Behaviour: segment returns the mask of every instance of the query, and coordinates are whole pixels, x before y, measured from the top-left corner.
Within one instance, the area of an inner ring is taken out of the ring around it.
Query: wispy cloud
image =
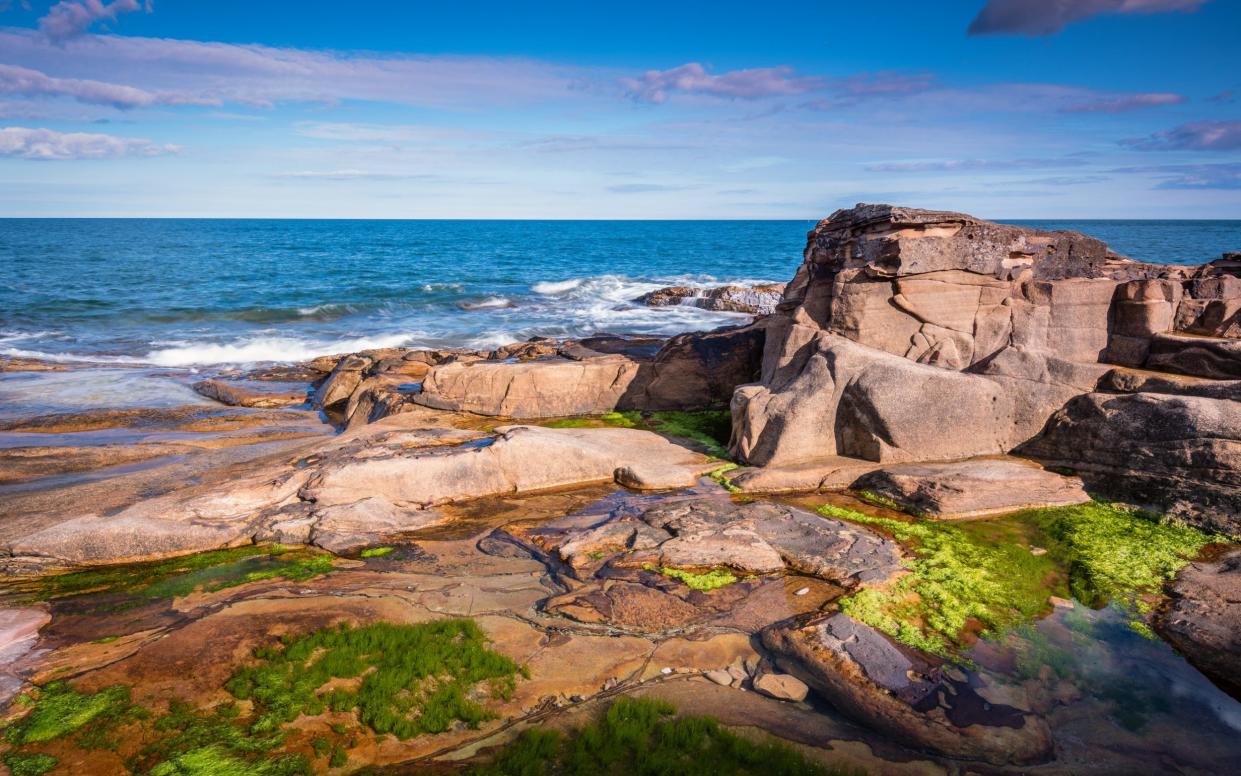
[[[1137,93],[1133,94],[1110,97],[1104,97],[1068,105],[1060,110],[1065,113],[1120,113],[1149,108],[1186,103],[1187,98],[1183,95],[1172,93]]]
[[[827,83],[822,78],[797,75],[790,66],[736,70],[716,75],[710,74],[701,63],[692,62],[671,69],[647,71],[639,77],[622,79],[622,83],[630,97],[640,102],[663,103],[673,93],[707,95],[721,98],[749,100],[799,94],[819,89]]]
[[[1085,163],[1084,159],[1077,157],[1060,157],[1056,158],[990,159],[964,159],[924,160],[900,162],[890,162],[867,165],[865,169],[870,172],[969,172],[1002,171],[1072,167],[1079,166]]]
[[[1112,172],[1124,174],[1147,174],[1162,178],[1155,188],[1169,190],[1221,190],[1234,190],[1241,189],[1241,162],[1234,163],[1139,166],[1119,168]]]
[[[440,55],[383,55],[155,38],[86,34],[52,42],[38,32],[0,28],[0,49],[9,63],[41,71],[124,84],[153,93],[173,90],[187,100],[267,107],[286,102],[316,102],[331,104],[351,100],[446,108],[489,107],[524,104],[567,97],[572,79],[591,71],[525,59]]]
[[[39,128],[8,127],[0,129],[0,156],[42,161],[79,160],[84,159],[109,159],[125,157],[150,157],[174,153],[179,150],[179,146],[155,143],[149,140],[88,133],[65,133]]]
[[[33,69],[12,65],[0,65],[0,94],[13,94],[28,97],[68,97],[84,103],[110,106],[122,110],[160,105],[218,105],[220,101],[172,92],[153,92],[133,87],[94,80],[54,77]]]
[[[1151,151],[1184,150],[1207,151],[1229,151],[1241,149],[1241,119],[1232,121],[1202,121],[1189,123],[1142,138],[1123,140],[1122,144],[1138,150]]]
[[[898,98],[921,94],[936,89],[936,76],[931,73],[888,70],[869,73],[861,73],[850,77],[833,79],[824,83],[827,96],[804,103],[801,107],[823,111],[855,105],[869,100]]]
[[[643,183],[632,183],[630,184],[619,184],[606,187],[607,191],[620,194],[632,194],[685,191],[701,188],[699,184],[665,184]]]
[[[1176,11],[1187,12],[1196,11],[1209,0],[989,0],[969,26],[969,35],[1006,34],[1041,36],[1054,34],[1069,24],[1103,14],[1155,13]]]
[[[346,181],[359,180],[408,180],[417,179],[426,180],[435,179],[440,176],[430,174],[350,169],[323,171],[298,171],[279,173],[275,177],[284,179],[307,180]]]
[[[82,34],[97,22],[116,20],[119,15],[137,11],[145,7],[137,0],[115,0],[109,3],[98,0],[62,0],[49,9],[48,13],[38,20],[39,29],[50,39],[59,41]],[[147,0],[145,6],[147,12],[151,12],[151,2]]]

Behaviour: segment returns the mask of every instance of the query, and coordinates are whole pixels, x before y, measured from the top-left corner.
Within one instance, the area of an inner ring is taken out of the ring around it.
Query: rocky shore
[[[495,650],[528,667],[508,699],[471,691],[495,716],[402,741],[344,710],[306,712],[283,747],[330,768],[314,736],[328,736],[351,766],[466,762],[527,726],[569,719],[618,695],[717,698],[708,712],[797,743],[822,763],[895,772],[1076,773],[1141,772],[1155,755],[1179,773],[1241,769],[1241,749],[1221,736],[1236,699],[1241,620],[1236,543],[1241,521],[1241,254],[1193,267],[1129,261],[1086,235],[1004,226],[956,213],[864,204],[832,214],[809,233],[803,263],[787,286],[661,289],[643,301],[754,314],[752,322],[665,338],[621,334],[516,343],[492,350],[387,348],[183,381],[197,396],[186,406],[55,414],[0,420],[0,603],[1,698],[67,678],[83,693],[122,683],[150,696],[206,708],[225,702],[237,661],[276,637],[336,625],[474,618]],[[137,755],[122,745],[101,753],[69,735],[8,745],[14,757],[53,756],[61,768],[124,773]],[[1134,700],[1115,700],[1130,661],[1158,663],[1188,690],[1131,725]],[[1075,662],[1070,631],[1106,654],[1107,673]],[[167,595],[122,580],[167,574],[178,592]],[[14,359],[7,371],[70,369]],[[115,730],[147,730],[136,716]],[[1158,632],[1218,688],[1167,647]],[[12,719],[36,713],[10,703]]]

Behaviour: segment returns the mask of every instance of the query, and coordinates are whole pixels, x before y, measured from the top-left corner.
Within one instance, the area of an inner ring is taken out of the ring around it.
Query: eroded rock
[[[1156,619],[1156,628],[1192,663],[1214,682],[1235,698],[1241,699],[1241,550],[1234,550],[1218,560],[1194,563],[1182,570],[1170,590],[1172,598],[1167,607]]]

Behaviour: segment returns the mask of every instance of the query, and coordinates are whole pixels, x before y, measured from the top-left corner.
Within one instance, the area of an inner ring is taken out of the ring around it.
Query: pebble
[[[661,674],[665,675],[669,675],[673,673],[673,669],[668,667],[665,667],[661,669]]]
[[[1047,549],[1035,546],[1031,546],[1030,549],[1031,553],[1036,556],[1040,556],[1044,555],[1048,552]]]
[[[794,595],[799,596],[804,596],[810,592],[810,587],[803,587],[795,591]]]
[[[726,670],[718,669],[705,672],[706,678],[718,685],[725,686],[730,686],[735,678]]]

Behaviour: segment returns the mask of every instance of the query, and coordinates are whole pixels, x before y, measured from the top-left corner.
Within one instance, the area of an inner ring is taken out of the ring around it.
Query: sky
[[[883,2],[527,2],[299,2],[212,0],[0,0],[0,216],[338,217],[343,218],[818,218],[861,201],[965,211],[986,218],[1241,218],[1241,0],[887,0]]]

